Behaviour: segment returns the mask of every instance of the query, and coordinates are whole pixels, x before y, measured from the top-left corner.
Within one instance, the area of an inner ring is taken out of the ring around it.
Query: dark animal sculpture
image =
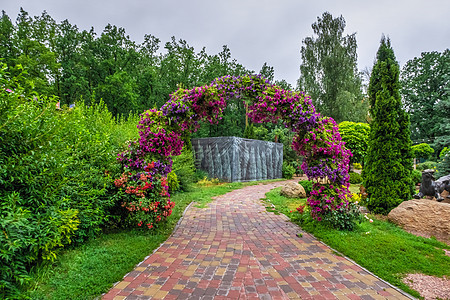
[[[422,172],[422,179],[420,188],[418,194],[414,195],[414,198],[419,199],[425,196],[432,196],[436,198],[436,200],[440,202],[444,200],[440,194],[445,190],[450,192],[450,175],[444,176],[436,180],[433,175],[435,171],[432,169],[427,169]]]

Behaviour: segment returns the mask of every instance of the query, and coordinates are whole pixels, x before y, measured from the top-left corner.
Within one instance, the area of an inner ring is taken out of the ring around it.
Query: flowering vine
[[[247,105],[249,118],[256,123],[281,121],[295,133],[292,145],[293,149],[304,158],[302,169],[310,180],[325,179],[325,184],[315,184],[307,202],[313,217],[319,221],[331,211],[344,211],[348,204],[349,188],[349,178],[348,173],[351,154],[344,146],[335,121],[331,118],[322,116],[316,112],[310,97],[303,92],[287,91],[271,83],[259,75],[248,75],[239,77],[227,75],[214,80],[211,84],[189,89],[179,89],[170,95],[169,101],[162,106],[160,111],[148,110],[142,114],[138,127],[140,131],[138,141],[130,142],[127,150],[119,154],[118,160],[123,164],[125,171],[115,185],[123,190],[128,199],[122,204],[137,217],[136,212],[143,212],[146,217],[144,221],[142,214],[134,219],[138,226],[151,225],[170,214],[174,204],[170,200],[167,187],[167,175],[171,170],[172,163],[171,156],[180,154],[183,144],[181,137],[183,131],[196,131],[199,127],[199,122],[207,120],[211,123],[217,123],[220,118],[228,100],[232,98],[242,99]]]

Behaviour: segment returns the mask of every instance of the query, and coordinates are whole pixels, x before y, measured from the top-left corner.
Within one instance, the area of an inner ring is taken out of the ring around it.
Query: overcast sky
[[[313,34],[311,26],[323,12],[328,11],[335,17],[342,15],[346,21],[346,34],[356,33],[358,48],[358,68],[372,67],[382,34],[389,36],[398,61],[401,65],[425,51],[442,51],[450,47],[450,0],[379,0],[375,1],[355,0],[328,1],[322,0],[276,0],[272,1],[262,0],[95,0],[0,0],[0,6],[14,22],[21,6],[32,16],[40,15],[44,9],[58,22],[67,19],[81,29],[89,29],[93,26],[98,35],[108,23],[125,28],[128,35],[137,42],[142,42],[144,34],[151,34],[162,40],[161,47],[173,36],[186,40],[198,52],[205,46],[208,54],[215,54],[221,51],[224,44],[230,48],[233,57],[247,68],[259,72],[264,62],[274,67],[276,80],[284,79],[295,86],[301,62],[300,51],[303,39]]]

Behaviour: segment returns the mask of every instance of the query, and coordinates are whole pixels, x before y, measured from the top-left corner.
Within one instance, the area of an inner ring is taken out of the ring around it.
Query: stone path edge
[[[405,296],[411,299],[417,300],[419,299],[411,295],[397,287],[383,279],[378,276],[372,272],[360,265],[358,263],[344,255],[340,252],[331,247],[325,243],[318,239],[313,235],[309,233],[307,234],[309,234],[322,244],[352,263],[356,265],[376,278],[381,281],[388,285],[392,288],[394,289]]]
[[[167,238],[165,241],[164,241],[148,255],[141,261],[135,265],[131,271],[127,273],[118,281],[114,283],[110,289],[109,288],[107,292],[101,294],[99,299],[100,299],[109,292],[109,290],[113,288],[118,284],[131,272],[138,266],[146,260],[152,255],[159,250],[170,237],[172,237],[180,225],[188,209],[197,202],[193,201],[187,205],[183,212],[181,216],[171,233]]]

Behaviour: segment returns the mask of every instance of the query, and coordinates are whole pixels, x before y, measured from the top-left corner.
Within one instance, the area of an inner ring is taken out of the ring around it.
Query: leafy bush
[[[363,181],[362,176],[358,173],[354,172],[350,172],[349,175],[350,177],[349,182],[352,184],[359,184]]]
[[[350,202],[347,207],[342,207],[336,210],[329,211],[328,214],[324,215],[323,219],[324,223],[333,228],[340,230],[344,230],[351,231],[355,228],[356,222],[361,223],[362,221],[362,216],[359,210],[357,204]]]
[[[188,191],[192,189],[192,185],[195,179],[195,174],[194,159],[192,151],[183,149],[180,155],[173,158],[172,172],[175,172],[179,181],[179,189],[183,191]]]
[[[437,178],[438,177],[440,177],[445,176],[450,174],[450,153],[447,152],[443,157],[437,166],[438,174]]]
[[[179,190],[180,185],[179,184],[178,178],[176,173],[172,171],[167,175],[167,179],[170,193],[171,192],[174,192],[178,190]]]
[[[29,270],[37,260],[51,260],[55,258],[58,249],[74,241],[80,242],[97,234],[110,217],[110,210],[115,204],[115,198],[111,194],[112,176],[118,171],[115,155],[123,142],[137,133],[133,119],[116,122],[102,103],[86,106],[82,103],[76,103],[75,108],[58,110],[55,108],[56,99],[42,97],[35,95],[28,97],[18,83],[17,78],[10,78],[3,67],[0,71],[0,140],[0,221],[0,232],[6,233],[0,237],[0,265],[2,269],[0,273],[0,297],[13,298],[18,285],[23,284],[27,279]]]
[[[360,194],[354,193],[352,193],[350,198],[347,198],[349,202],[357,204],[361,204],[361,202],[362,198]]]
[[[416,165],[417,170],[422,171],[428,169],[432,169],[436,170],[437,168],[438,163],[433,161],[425,161],[427,162],[420,163]]]
[[[367,151],[370,128],[369,124],[365,123],[358,123],[354,122],[344,121],[339,124],[339,131],[343,141],[345,142],[345,147],[350,149],[353,155],[351,161],[354,162],[359,163],[363,162]]]
[[[219,179],[215,178],[209,179],[206,177],[205,176],[202,180],[198,181],[198,184],[203,186],[207,186],[216,185],[220,183]]]
[[[430,158],[433,153],[434,153],[434,149],[429,145],[425,143],[420,143],[422,144],[413,145],[412,148],[413,154],[415,158],[422,158],[426,159]]]
[[[294,174],[295,174],[295,168],[291,165],[285,162],[283,162],[282,169],[282,174],[283,178],[288,179],[292,179]]]
[[[412,180],[415,185],[418,185],[416,184],[421,183],[422,173],[421,171],[417,170],[413,170],[412,173]]]
[[[299,183],[304,189],[306,193],[307,197],[309,197],[313,187],[313,185],[312,181],[306,180],[301,180],[303,181],[299,181]]]
[[[204,171],[205,170],[196,169],[194,173],[194,181],[197,182],[204,179],[205,177],[208,178],[209,178],[209,176],[208,172]]]
[[[445,155],[449,153],[450,153],[450,148],[446,147],[444,147],[440,153],[439,157],[440,159],[444,159]]]
[[[362,165],[359,163],[353,163],[353,165],[354,169],[358,170],[362,170]]]

